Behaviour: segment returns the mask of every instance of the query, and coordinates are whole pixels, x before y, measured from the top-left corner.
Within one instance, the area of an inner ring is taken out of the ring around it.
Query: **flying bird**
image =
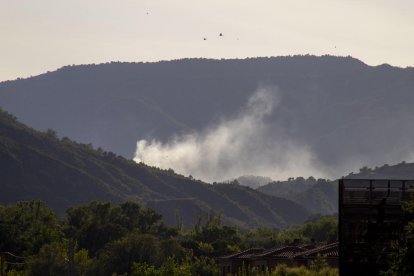
[[[224,35],[221,33],[218,35],[221,37]]]

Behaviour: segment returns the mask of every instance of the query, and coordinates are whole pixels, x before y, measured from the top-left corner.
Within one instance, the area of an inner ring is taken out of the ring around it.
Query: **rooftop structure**
[[[272,270],[279,264],[285,264],[292,267],[301,266],[309,267],[312,261],[319,256],[321,256],[327,260],[328,265],[334,267],[338,267],[338,243],[333,243],[333,244],[318,246],[313,245],[307,246],[300,246],[292,245],[274,248],[266,250],[257,248],[250,249],[237,253],[217,258],[222,271],[223,276],[231,274],[236,275],[243,269],[254,269],[261,273]]]
[[[340,245],[339,249],[340,257],[340,275],[351,275],[356,273],[362,275],[376,275],[382,270],[387,269],[387,257],[390,252],[392,243],[403,238],[401,234],[405,223],[402,207],[402,202],[414,197],[414,180],[378,180],[356,179],[341,179],[339,182],[339,237]]]

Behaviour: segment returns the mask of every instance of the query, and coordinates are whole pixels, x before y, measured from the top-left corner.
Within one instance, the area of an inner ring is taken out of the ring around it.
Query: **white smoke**
[[[223,120],[215,126],[210,127],[199,133],[191,133],[186,135],[174,137],[168,143],[162,143],[156,140],[149,141],[145,140],[138,141],[134,161],[166,169],[171,168],[177,172],[186,175],[191,175],[195,178],[210,182],[227,180],[236,178],[242,175],[253,175],[268,176],[274,179],[285,179],[292,176],[321,176],[321,170],[320,166],[306,146],[293,141],[286,136],[280,127],[280,133],[274,134],[274,124],[272,134],[268,132],[271,122],[266,121],[278,105],[278,94],[276,88],[260,88],[251,96],[246,105],[235,118]]]

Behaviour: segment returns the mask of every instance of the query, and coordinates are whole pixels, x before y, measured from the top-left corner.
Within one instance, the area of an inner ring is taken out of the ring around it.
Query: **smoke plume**
[[[270,115],[278,108],[279,96],[276,88],[259,88],[248,100],[246,104],[234,118],[223,119],[217,124],[199,132],[174,137],[165,143],[155,140],[138,140],[134,161],[166,169],[171,168],[179,173],[210,182],[228,180],[244,175],[253,175],[268,176],[274,179],[285,179],[292,176],[321,176],[321,167],[309,149],[304,145],[288,137],[283,128],[277,128],[273,123],[270,131]]]

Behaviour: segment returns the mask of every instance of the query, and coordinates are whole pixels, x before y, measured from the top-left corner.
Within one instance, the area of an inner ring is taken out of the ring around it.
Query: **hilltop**
[[[50,129],[45,132],[39,132],[21,123],[12,115],[0,110],[0,174],[1,184],[0,203],[5,204],[25,200],[39,199],[44,201],[60,213],[70,206],[97,200],[108,200],[115,203],[127,200],[134,200],[154,209],[161,213],[167,223],[176,224],[176,215],[181,216],[183,223],[187,227],[194,223],[199,215],[221,212],[225,223],[239,226],[245,228],[264,226],[280,228],[291,224],[302,223],[311,214],[305,208],[289,200],[266,195],[252,189],[235,185],[218,184],[213,185],[179,175],[172,170],[163,170],[148,166],[142,163],[138,164],[133,161],[101,149],[94,149],[91,144],[81,144],[66,138],[58,138],[56,132]]]
[[[273,87],[279,101],[273,112],[266,121],[267,133],[270,137],[287,140],[306,147],[326,174],[321,176],[333,178],[366,165],[371,166],[381,163],[395,163],[408,159],[407,155],[412,149],[411,141],[414,137],[414,130],[410,127],[414,114],[414,95],[411,90],[414,85],[414,69],[393,67],[389,65],[370,66],[352,57],[314,56],[280,57],[219,60],[205,59],[187,59],[149,63],[128,63],[114,62],[105,64],[69,66],[31,78],[0,83],[0,106],[30,126],[40,130],[55,129],[59,135],[66,136],[83,143],[89,143],[128,158],[133,157],[137,140],[144,139],[165,142],[180,134],[203,130],[215,124],[224,118],[231,118],[241,112],[241,108],[259,86]]]

